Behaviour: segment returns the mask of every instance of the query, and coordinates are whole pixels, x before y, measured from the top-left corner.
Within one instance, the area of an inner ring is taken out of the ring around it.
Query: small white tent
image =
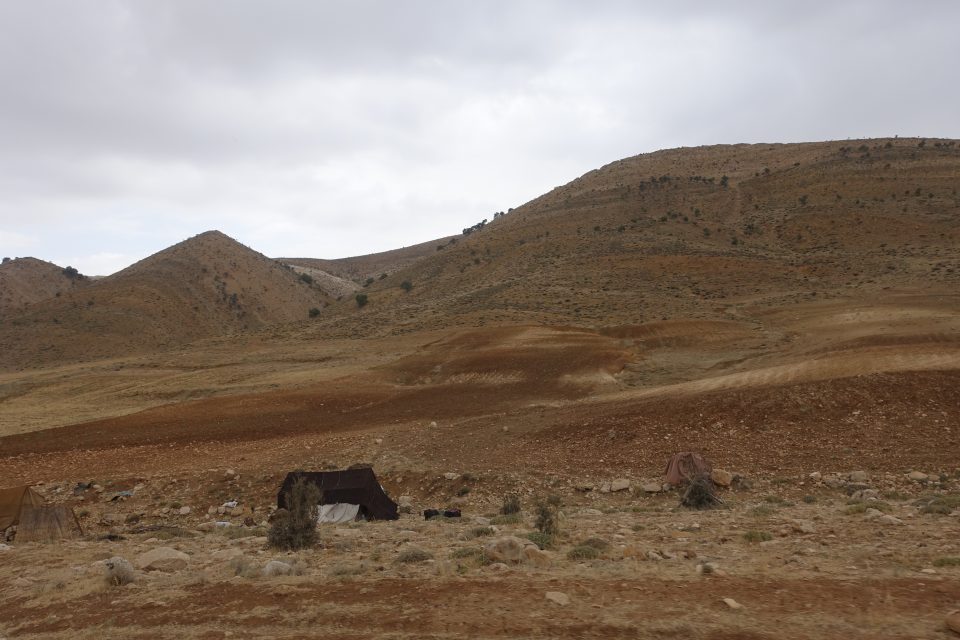
[[[359,505],[344,503],[319,505],[318,516],[317,520],[318,524],[335,524],[355,521],[360,509]]]

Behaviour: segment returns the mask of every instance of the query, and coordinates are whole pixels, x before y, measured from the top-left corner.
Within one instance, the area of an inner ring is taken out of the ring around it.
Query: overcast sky
[[[890,136],[960,137],[960,1],[662,2],[385,1],[250,0],[0,0],[0,255],[41,257],[92,274],[107,274],[198,232],[216,228],[270,256],[341,257],[391,249],[448,235],[616,159],[668,147],[722,143],[814,140]]]

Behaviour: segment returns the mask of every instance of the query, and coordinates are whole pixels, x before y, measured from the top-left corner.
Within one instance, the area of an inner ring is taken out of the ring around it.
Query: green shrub
[[[601,552],[610,549],[610,544],[606,541],[600,538],[593,537],[586,540],[581,543],[581,546],[586,546],[594,548]]]
[[[360,308],[364,307],[368,302],[368,298],[367,294],[363,293],[358,293],[355,297],[356,305]]]
[[[743,534],[744,539],[748,542],[755,543],[772,540],[772,535],[768,532],[764,531],[750,530]]]
[[[522,521],[521,515],[518,513],[511,513],[513,514],[503,515],[497,516],[491,519],[491,524],[497,525],[520,524]]]
[[[412,290],[413,286],[412,282],[408,280],[404,280],[400,285],[400,287],[406,292],[410,292],[408,291]]]
[[[317,536],[316,529],[318,506],[322,496],[317,486],[300,477],[286,494],[286,509],[279,509],[274,515],[274,520],[268,532],[268,542],[270,546],[281,549],[294,550],[311,547],[316,543]]]
[[[817,497],[813,495],[805,495],[803,498],[803,502],[807,504],[812,504],[817,502]]]
[[[469,486],[461,486],[458,490],[456,494],[461,497],[465,496],[469,494],[471,490]]]
[[[451,554],[452,559],[472,559],[480,561],[485,557],[485,555],[482,549],[478,547],[463,547],[454,550]]]
[[[412,548],[401,552],[397,559],[397,563],[418,563],[433,559],[433,555],[429,552],[425,550],[417,548]]]
[[[313,285],[314,281],[313,277],[306,273],[301,273],[299,276],[299,280],[309,285]]]
[[[552,547],[554,543],[554,536],[539,531],[526,534],[526,538],[533,542],[541,549],[547,549]]]
[[[845,513],[852,515],[865,513],[867,509],[872,508],[884,512],[888,512],[891,510],[891,506],[887,503],[882,501],[870,501],[852,500],[847,503],[848,505]]]
[[[567,554],[568,559],[573,560],[590,560],[598,558],[601,554],[601,551],[591,546],[583,545],[578,545],[569,551]]]
[[[309,308],[308,314],[310,318],[314,318],[320,315],[321,311],[318,307],[314,307],[310,309]]]
[[[953,567],[960,566],[960,557],[942,557],[933,561],[933,566],[938,567]]]

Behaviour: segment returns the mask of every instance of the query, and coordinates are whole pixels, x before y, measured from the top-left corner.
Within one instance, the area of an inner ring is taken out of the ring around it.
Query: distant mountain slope
[[[470,325],[529,322],[599,327],[636,324],[669,318],[720,319],[736,313],[736,305],[765,301],[778,304],[842,296],[882,296],[887,289],[930,292],[960,289],[960,147],[952,140],[884,139],[796,144],[724,145],[644,154],[606,165],[522,206],[367,287],[370,303],[359,313],[353,308],[342,329],[348,334]],[[408,293],[399,286],[405,280],[414,286]]]
[[[88,285],[90,280],[75,271],[60,267],[52,263],[30,257],[12,259],[0,265],[0,316],[23,309],[30,305]]]
[[[436,254],[438,246],[448,244],[453,236],[443,238],[384,252],[352,257],[336,259],[294,258],[279,258],[282,263],[318,269],[333,275],[362,285],[369,278],[379,279],[383,274],[391,274],[421,259]]]
[[[0,326],[0,366],[10,367],[115,356],[183,345],[195,340],[282,323],[307,319],[310,308],[324,308],[330,296],[301,278],[293,271],[216,231],[204,233],[159,252],[111,276],[91,283],[86,287],[34,305],[19,313],[4,318]]]

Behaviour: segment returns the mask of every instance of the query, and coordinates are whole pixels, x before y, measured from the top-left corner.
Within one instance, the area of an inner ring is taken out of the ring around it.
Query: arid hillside
[[[36,258],[26,257],[13,259],[0,264],[0,317],[19,311],[30,305],[84,287],[92,281],[78,272]]]
[[[444,247],[367,287],[366,321],[350,317],[349,331],[528,322],[566,323],[593,327],[631,325],[672,318],[723,319],[739,303],[788,304],[848,296],[883,296],[888,291],[954,291],[960,285],[960,148],[952,141],[891,139],[821,143],[719,146],[661,151],[612,163],[528,203],[468,234],[437,244]],[[399,286],[405,280],[414,286],[408,293]]]
[[[218,232],[206,232],[149,257],[109,277],[98,280],[81,289],[68,291],[4,318],[0,331],[0,367],[18,368],[121,356],[188,344],[192,341],[306,319],[311,308],[324,308],[329,297],[325,292],[301,279],[291,270]]]
[[[353,257],[334,259],[302,258],[281,258],[280,261],[288,264],[322,270],[335,276],[361,284],[372,278],[376,280],[435,253],[438,245],[447,245],[453,236],[383,252]]]

